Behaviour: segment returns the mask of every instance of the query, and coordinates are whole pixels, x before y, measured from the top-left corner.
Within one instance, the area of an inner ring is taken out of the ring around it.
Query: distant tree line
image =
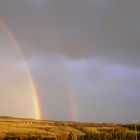
[[[80,135],[76,137],[71,133],[69,135],[67,140],[135,140],[135,134],[133,133],[128,132],[114,131],[103,131],[105,132],[93,133],[87,132],[86,134]],[[138,133],[138,140],[140,140],[140,133]]]

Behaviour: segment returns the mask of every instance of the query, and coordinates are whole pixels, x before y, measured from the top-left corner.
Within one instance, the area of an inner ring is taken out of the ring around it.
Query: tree
[[[68,136],[68,140],[75,140],[75,137],[73,133],[71,132]]]

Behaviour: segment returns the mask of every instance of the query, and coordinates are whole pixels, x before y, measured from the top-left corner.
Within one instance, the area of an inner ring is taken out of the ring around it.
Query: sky
[[[140,104],[140,22],[140,0],[53,0],[0,0],[0,19],[4,21],[15,36],[21,50],[28,65],[36,86],[42,114],[42,119],[61,120],[104,122],[118,122],[131,123],[134,118],[140,120],[140,114],[139,110]],[[31,91],[28,82],[26,73],[20,57],[4,30],[0,27],[0,115],[10,115],[20,117],[34,117]]]

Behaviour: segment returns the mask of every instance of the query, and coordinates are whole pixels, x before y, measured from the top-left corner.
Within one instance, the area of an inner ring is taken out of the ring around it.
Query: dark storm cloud
[[[139,94],[140,88],[140,62],[139,64],[140,56],[140,13],[140,0],[58,0],[4,0],[0,2],[0,17],[5,20],[7,24],[15,34],[18,41],[26,57],[28,57],[27,61],[31,69],[38,91],[42,105],[43,115],[44,118],[53,119],[62,119],[69,120],[70,108],[68,101],[68,93],[71,92],[75,98],[79,116],[76,120],[114,121],[129,122],[133,119],[140,118],[140,115],[137,110],[140,102],[140,98]],[[0,56],[4,61],[0,61],[1,62],[16,60],[11,66],[15,68],[17,64],[20,60],[10,53],[14,50],[13,49],[9,50],[10,42],[7,45],[7,37],[2,33],[0,36],[1,49]],[[8,66],[2,71],[2,76]],[[5,58],[8,50],[9,55]],[[6,45],[8,49],[3,47]]]
[[[18,0],[14,0],[12,1],[1,1],[0,3],[1,15],[7,22],[12,29],[17,35],[17,37],[20,41],[25,52],[29,52],[34,54],[38,53],[43,54],[43,52],[59,53],[67,56],[73,58],[81,58],[90,57],[95,55],[116,63],[123,63],[121,62],[137,65],[140,58],[140,49],[139,45],[140,43],[139,39],[140,35],[140,8],[139,10],[140,1],[138,0],[131,1],[131,0],[98,0],[70,0],[55,0],[49,1],[41,0],[39,4],[36,0],[28,0],[24,1]]]

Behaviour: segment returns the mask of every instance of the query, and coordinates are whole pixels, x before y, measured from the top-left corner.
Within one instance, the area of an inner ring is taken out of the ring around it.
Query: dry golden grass
[[[77,136],[80,134],[84,134],[84,132],[99,132],[103,130],[119,129],[122,130],[122,129],[133,133],[134,131],[126,126],[122,125],[108,124],[104,124],[86,123],[69,122],[57,121],[46,121],[26,119],[20,119],[14,118],[0,117],[0,138],[1,138],[7,135],[12,135],[29,136],[27,135],[34,136],[55,136],[63,135],[65,136],[69,134],[70,132],[74,132],[72,133]]]

